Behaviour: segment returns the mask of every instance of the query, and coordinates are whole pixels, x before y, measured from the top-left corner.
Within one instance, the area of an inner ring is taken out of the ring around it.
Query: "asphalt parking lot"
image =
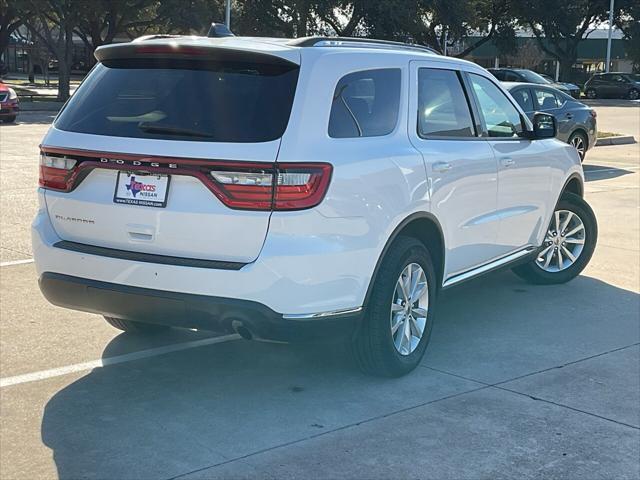
[[[339,345],[302,346],[246,342],[233,336],[216,338],[206,333],[175,330],[147,338],[119,333],[96,315],[73,312],[48,305],[39,292],[30,250],[29,225],[36,209],[37,147],[53,116],[49,113],[25,112],[17,125],[0,125],[0,473],[1,479],[318,478],[432,478],[436,479],[519,478],[640,478],[640,145],[597,147],[588,153],[586,195],[599,220],[599,243],[590,265],[580,277],[566,285],[546,287],[528,285],[509,272],[499,272],[444,293],[429,350],[420,368],[406,378],[387,380],[365,377],[355,369],[346,351]],[[640,103],[620,105],[604,102],[596,107],[601,130],[632,134],[640,140]]]

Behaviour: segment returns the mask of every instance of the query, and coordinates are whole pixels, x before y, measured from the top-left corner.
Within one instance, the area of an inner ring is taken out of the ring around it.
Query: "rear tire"
[[[400,236],[396,239],[383,259],[374,284],[366,309],[363,323],[353,342],[353,352],[358,365],[365,373],[385,377],[398,377],[406,374],[415,369],[423,357],[429,341],[433,324],[437,285],[437,279],[430,254],[422,243],[411,237]]]
[[[530,283],[539,284],[556,284],[565,283],[578,276],[587,265],[591,258],[597,242],[597,223],[595,215],[590,207],[580,196],[567,192],[560,200],[555,208],[545,241],[534,259],[527,263],[513,268],[514,273]],[[560,224],[560,228],[556,228],[556,224]],[[555,221],[557,215],[560,221]],[[576,257],[572,261],[571,256]]]
[[[583,162],[588,148],[588,138],[584,133],[577,131],[572,134],[567,142],[571,145],[576,149],[580,157],[581,162]]]
[[[640,91],[634,88],[630,90],[628,94],[628,98],[631,100],[637,100],[640,96]]]
[[[15,114],[14,116],[8,117],[7,117],[1,121],[5,122],[3,123],[11,123],[15,122],[16,118]]]
[[[593,99],[597,98],[597,93],[595,89],[591,88],[590,88],[585,91],[585,96],[589,99]]]
[[[134,333],[152,333],[165,330],[170,328],[166,326],[147,323],[128,320],[104,316],[105,320],[112,326],[122,331]]]

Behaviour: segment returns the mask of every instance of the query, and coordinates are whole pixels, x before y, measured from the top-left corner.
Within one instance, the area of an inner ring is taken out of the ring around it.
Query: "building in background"
[[[519,31],[516,39],[517,53],[510,55],[501,54],[495,43],[491,40],[472,51],[466,58],[486,68],[508,67],[519,68],[525,68],[557,78],[559,66],[558,62],[539,47],[538,42],[531,32]],[[605,71],[608,28],[600,28],[592,31],[578,46],[578,58],[573,68],[571,78],[561,80],[582,85],[592,74]],[[612,33],[611,66],[610,71],[621,72],[631,72],[633,65],[626,52],[626,47],[622,32],[615,28]],[[453,55],[464,48],[464,44],[452,48],[449,53]]]

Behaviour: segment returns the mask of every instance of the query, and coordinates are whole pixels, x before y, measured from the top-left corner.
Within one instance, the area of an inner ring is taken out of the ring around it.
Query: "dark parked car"
[[[597,133],[596,111],[568,95],[552,87],[538,84],[504,82],[504,85],[529,117],[533,118],[534,112],[540,111],[552,114],[556,117],[558,129],[557,137],[561,140],[573,145],[583,161],[588,149],[595,145]]]
[[[594,75],[587,81],[584,87],[585,95],[591,99],[601,97],[627,98],[634,100],[640,98],[640,74],[622,73],[614,72],[612,73],[602,73]]]
[[[494,75],[499,80],[505,82],[521,82],[537,84],[551,86],[575,98],[580,98],[580,88],[576,85],[570,83],[550,81],[542,76],[542,75],[527,69],[507,68],[491,68],[487,70]]]

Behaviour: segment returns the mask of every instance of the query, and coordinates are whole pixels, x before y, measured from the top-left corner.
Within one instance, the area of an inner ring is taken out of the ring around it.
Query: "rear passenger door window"
[[[469,74],[469,78],[483,117],[489,137],[516,137],[522,130],[521,115],[505,94],[490,80],[482,76],[475,74]]]
[[[530,90],[527,88],[521,88],[511,92],[511,94],[516,101],[525,112],[532,112],[534,109],[534,105],[533,100],[531,96]]]
[[[341,78],[336,87],[333,97],[328,130],[329,136],[335,138],[370,137],[387,135],[394,130],[398,120],[401,89],[401,69],[377,69],[351,73]]]
[[[548,90],[540,89],[534,89],[537,102],[539,109],[543,111],[547,111],[555,109],[561,107],[562,103],[554,93]]]
[[[434,137],[472,137],[476,135],[474,124],[466,95],[462,86],[461,80],[457,72],[450,70],[446,70],[426,68],[419,68],[418,73],[418,135],[423,138]]]

